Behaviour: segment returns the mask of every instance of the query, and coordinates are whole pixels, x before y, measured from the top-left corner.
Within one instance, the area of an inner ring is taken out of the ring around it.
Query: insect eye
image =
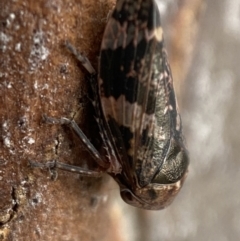
[[[130,202],[134,200],[133,199],[132,193],[128,190],[121,190],[121,195],[123,200]]]

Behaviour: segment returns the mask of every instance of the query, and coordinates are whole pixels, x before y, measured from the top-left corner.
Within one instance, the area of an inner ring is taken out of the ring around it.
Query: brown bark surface
[[[44,162],[55,159],[71,164],[83,166],[92,161],[90,156],[74,133],[67,127],[56,125],[48,125],[42,122],[42,114],[50,116],[74,118],[93,142],[95,138],[95,124],[91,104],[87,95],[89,86],[86,77],[87,73],[68,51],[64,48],[64,42],[68,40],[87,56],[96,69],[102,34],[106,23],[107,13],[113,8],[113,1],[77,0],[62,1],[58,0],[16,1],[1,0],[0,5],[0,102],[0,193],[0,240],[46,240],[118,240],[115,234],[109,211],[111,207],[106,190],[110,185],[107,177],[97,178],[80,177],[76,174],[59,171],[57,181],[52,181],[48,170],[33,169],[28,166],[29,160],[40,162]]]

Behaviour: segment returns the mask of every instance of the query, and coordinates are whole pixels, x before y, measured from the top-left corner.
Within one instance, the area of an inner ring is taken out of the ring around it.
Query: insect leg
[[[54,171],[54,170],[59,169],[65,170],[66,171],[78,173],[85,176],[98,177],[99,177],[103,174],[102,173],[101,171],[97,171],[87,170],[82,168],[78,166],[69,165],[67,164],[56,161],[52,161],[42,164],[44,163],[33,162],[35,161],[29,161],[31,167],[34,168],[34,167],[41,168],[48,168],[51,172],[51,174],[55,177],[52,179],[56,179],[57,178],[57,174]]]
[[[94,75],[95,73],[96,75],[96,72],[94,68],[92,66],[90,62],[87,57],[83,55],[79,52],[77,50],[74,46],[67,41],[66,40],[66,44],[65,44],[69,51],[74,54],[76,58],[80,61],[83,66],[89,73]]]
[[[58,118],[47,117],[45,114],[43,117],[45,122],[49,124],[57,124],[66,125],[64,124],[70,125],[82,141],[87,148],[87,149],[94,158],[98,165],[104,169],[107,169],[109,166],[109,162],[108,164],[96,149],[91,143],[84,133],[82,131],[74,120],[72,120],[65,118],[56,119]],[[57,174],[56,170],[61,169],[66,171],[78,173],[85,176],[98,177],[102,176],[102,171],[98,171],[88,170],[78,166],[71,165],[54,160],[46,163],[40,163],[32,161],[29,161],[31,167],[44,168],[46,168],[50,170],[53,181],[57,179]]]
[[[92,66],[90,62],[87,57],[80,53],[72,44],[67,41],[66,40],[65,46],[66,44],[67,49],[80,61],[84,68],[88,71],[90,75],[88,78],[90,82],[93,92],[94,101],[93,99],[92,101],[93,105],[97,113],[95,113],[99,116],[97,102],[99,101],[98,94],[97,77],[95,69]]]
[[[111,164],[112,164],[112,168],[113,172],[118,173],[121,171],[121,166],[117,159],[117,157],[114,151],[114,149],[111,143],[112,142],[107,140],[110,138],[109,130],[108,126],[104,120],[102,110],[100,103],[100,101],[97,77],[96,71],[95,71],[87,57],[86,57],[77,51],[75,47],[68,42],[66,42],[66,46],[71,53],[76,57],[90,74],[89,79],[92,88],[93,94],[93,98],[92,103],[95,109],[96,120],[99,128],[101,138],[103,142],[103,145],[107,153],[106,157]],[[84,139],[80,136],[80,134],[76,129],[75,130],[78,134],[82,140]]]
[[[74,120],[71,120],[67,118],[63,118],[65,117],[59,119],[50,117],[48,117],[44,115],[44,119],[46,123],[53,124],[70,125],[75,132],[76,133],[87,148],[87,149],[94,158],[98,165],[104,168],[108,168],[109,164],[108,163],[104,161],[104,159],[86,136]]]

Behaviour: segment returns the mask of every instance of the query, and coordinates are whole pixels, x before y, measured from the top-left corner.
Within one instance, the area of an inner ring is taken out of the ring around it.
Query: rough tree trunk
[[[87,94],[89,86],[86,79],[86,72],[66,49],[63,45],[66,40],[70,41],[89,57],[95,68],[97,68],[97,59],[102,35],[106,22],[107,15],[113,6],[113,1],[78,0],[60,1],[39,0],[35,1],[14,1],[2,0],[0,8],[0,50],[1,54],[0,65],[0,121],[1,125],[0,174],[0,240],[117,240],[116,233],[113,228],[109,210],[111,208],[104,191],[109,187],[108,178],[93,178],[81,177],[77,174],[58,171],[58,177],[56,181],[52,181],[48,170],[33,169],[28,166],[29,160],[44,162],[55,159],[77,165],[83,165],[92,160],[80,141],[69,128],[57,125],[53,126],[42,123],[42,115],[46,114],[50,116],[74,118],[89,137],[93,136],[95,125],[92,115],[92,108]],[[86,132],[91,129],[93,132]]]

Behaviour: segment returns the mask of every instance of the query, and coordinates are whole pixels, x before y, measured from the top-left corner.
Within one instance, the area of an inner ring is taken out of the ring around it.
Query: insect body
[[[62,123],[70,123],[86,145],[103,170],[109,173],[119,184],[121,196],[125,202],[136,207],[155,210],[163,208],[170,204],[179,191],[186,176],[189,161],[182,134],[181,120],[177,107],[170,68],[167,61],[167,57],[163,45],[163,38],[159,11],[154,0],[118,0],[115,8],[107,24],[103,38],[101,47],[99,68],[98,85],[95,77],[95,73],[87,59],[80,55],[80,60],[91,74],[91,82],[95,96],[94,104],[96,111],[98,125],[106,154],[95,149],[73,120],[62,119]],[[58,162],[57,167],[66,169]],[[68,45],[71,50],[75,52],[72,46]]]
[[[118,182],[121,190],[121,195],[124,201],[134,206],[149,209],[160,209],[170,204],[180,188],[187,172],[188,162],[187,152],[184,146],[182,134],[181,119],[177,109],[171,73],[166,54],[163,48],[163,38],[159,11],[154,0],[119,0],[113,13],[107,24],[102,42],[100,58],[100,65],[98,82],[101,105],[108,132],[107,136],[111,143],[117,163],[123,168],[119,174],[112,173],[113,178]]]

